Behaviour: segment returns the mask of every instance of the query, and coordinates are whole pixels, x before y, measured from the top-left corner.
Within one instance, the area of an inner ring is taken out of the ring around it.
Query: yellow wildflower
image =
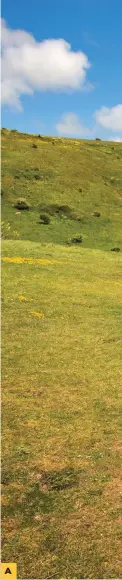
[[[2,260],[3,261],[10,263],[15,263],[19,264],[23,263],[28,264],[40,264],[38,265],[45,264],[43,265],[50,264],[54,264],[59,262],[56,260],[52,260],[40,258],[21,257],[3,257]]]
[[[30,313],[38,318],[42,319],[43,317],[44,319],[44,315],[41,311],[41,313],[33,311]]]
[[[19,297],[18,295],[18,299],[21,301],[26,301],[26,298],[25,297],[20,295]]]

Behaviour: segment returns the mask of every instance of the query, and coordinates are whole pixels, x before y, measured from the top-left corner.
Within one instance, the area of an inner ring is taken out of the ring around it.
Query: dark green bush
[[[30,208],[30,206],[25,198],[21,198],[17,199],[17,200],[14,205],[15,208],[19,210],[29,210]]]
[[[71,213],[71,216],[70,214],[69,219],[76,221],[80,221],[79,222],[83,221],[84,216],[82,214],[82,216],[74,212],[75,213]]]
[[[40,180],[41,178],[39,173],[36,173],[34,176],[34,177],[36,180]]]
[[[36,149],[38,148],[36,144],[35,143],[31,146]]]
[[[76,237],[72,238],[69,239],[67,243],[68,245],[75,244],[81,244],[83,240],[82,237],[83,236],[78,234]]]
[[[118,252],[120,251],[120,248],[116,247],[114,248],[112,248],[111,251]]]
[[[73,211],[74,210],[67,205],[63,205],[53,204],[46,205],[42,204],[39,207],[40,211],[41,211],[47,214],[55,216],[59,216],[61,218],[66,218],[70,220],[81,221],[82,221],[84,216],[81,216]]]
[[[57,204],[51,204],[47,205],[41,204],[40,207],[40,211],[42,211],[48,213],[50,215],[61,215],[63,214],[69,216],[71,212],[71,210],[68,206],[62,205],[64,206],[61,206]]]
[[[77,237],[72,238],[71,243],[77,244],[82,243],[83,239],[82,241],[82,235],[78,235]]]
[[[40,216],[40,220],[42,224],[47,225],[50,223],[50,219],[49,215],[45,213],[41,213]]]
[[[58,206],[58,211],[63,213],[64,214],[68,216],[70,215],[72,210],[71,209],[69,206],[65,205],[60,205],[62,206]]]

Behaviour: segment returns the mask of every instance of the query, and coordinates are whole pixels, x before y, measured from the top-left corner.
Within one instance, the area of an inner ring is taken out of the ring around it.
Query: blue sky
[[[21,0],[17,6],[16,0],[3,0],[2,7],[3,31],[2,35],[3,41],[2,55],[3,59],[2,72],[3,78],[2,101],[2,126],[26,132],[91,138],[98,136],[104,139],[122,140],[122,77],[121,73],[122,51],[122,0],[115,0],[62,0],[60,4],[59,0],[36,0],[32,2],[28,0]]]

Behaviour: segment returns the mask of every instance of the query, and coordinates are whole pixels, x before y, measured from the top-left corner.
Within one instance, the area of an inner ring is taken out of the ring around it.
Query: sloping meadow
[[[16,561],[18,568],[18,578],[121,578],[121,480],[120,476],[121,456],[121,368],[122,330],[121,326],[122,286],[121,251],[119,254],[86,248],[49,244],[43,245],[27,241],[4,240],[3,244],[2,261],[2,383],[2,432],[3,436],[2,449],[2,561]]]
[[[82,235],[84,247],[108,250],[117,247],[121,248],[122,197],[122,173],[121,169],[122,157],[122,145],[118,143],[107,143],[99,141],[84,141],[68,139],[60,139],[20,134],[16,131],[9,131],[2,129],[2,229],[3,237],[7,239],[21,239],[44,243],[65,244],[75,237]],[[49,218],[45,221],[39,218],[42,214]]]

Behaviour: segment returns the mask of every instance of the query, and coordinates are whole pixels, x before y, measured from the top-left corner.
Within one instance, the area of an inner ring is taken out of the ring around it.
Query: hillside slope
[[[46,578],[103,578],[121,578],[122,561],[121,556],[121,453],[122,449],[121,432],[121,379],[122,327],[121,323],[122,301],[122,253],[110,252],[114,246],[122,247],[121,237],[122,183],[121,164],[122,144],[41,138],[2,130],[2,234],[4,239],[2,245],[2,497],[2,562],[17,562],[18,578]],[[19,197],[24,197],[31,210],[19,211],[14,207]],[[77,234],[83,236],[83,244],[67,245],[67,241]],[[40,221],[40,214],[45,213],[50,225],[43,225]],[[99,218],[93,215],[95,211],[100,213]]]
[[[122,207],[122,143],[107,143],[100,141],[86,141],[45,137],[21,134],[16,131],[10,131],[2,128],[2,222],[3,237],[27,240],[45,243],[64,244],[71,238],[76,235],[82,234],[84,247],[108,250],[115,246],[122,247],[121,225]],[[19,197],[25,198],[30,206],[30,211],[22,211],[18,214],[14,206]],[[42,209],[50,218],[49,225],[40,224],[40,213]],[[93,215],[96,211],[100,213],[100,218]]]

